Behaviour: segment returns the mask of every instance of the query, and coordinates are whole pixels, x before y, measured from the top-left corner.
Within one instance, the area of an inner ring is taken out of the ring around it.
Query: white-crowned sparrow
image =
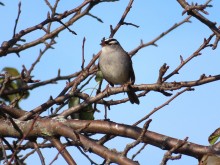
[[[131,58],[128,54],[121,46],[117,40],[113,38],[107,38],[109,39],[104,39],[100,42],[102,47],[101,54],[99,60],[99,67],[102,73],[105,80],[112,86],[119,84],[122,85],[128,85],[129,89],[128,93],[127,91],[128,97],[129,99],[132,104],[134,103],[138,104],[140,103],[138,98],[134,91],[131,87],[130,85],[133,85],[135,81],[135,75],[133,70]]]

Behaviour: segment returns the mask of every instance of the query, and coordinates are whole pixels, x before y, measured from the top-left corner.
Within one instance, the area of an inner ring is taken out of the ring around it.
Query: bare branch
[[[77,164],[74,160],[70,154],[66,149],[65,147],[67,147],[61,143],[59,139],[53,138],[49,138],[50,142],[57,148],[58,152],[58,153],[55,158],[54,158],[50,164],[51,165],[52,165],[55,160],[57,159],[59,154],[61,154],[65,160],[66,160],[67,164],[75,165]]]
[[[93,133],[101,133],[126,137],[133,139],[137,139],[140,135],[143,130],[142,128],[116,123],[115,122],[96,120],[97,121],[75,120],[66,120],[63,118],[57,118],[49,119],[43,118],[34,123],[33,129],[30,130],[29,122],[34,122],[32,121],[21,121],[15,120],[15,121],[20,129],[22,125],[22,131],[24,132],[28,131],[26,138],[36,136],[49,137],[52,135],[61,135],[69,138],[77,142],[76,144],[81,146],[85,149],[89,150],[107,159],[106,155],[110,156],[112,160],[117,161],[117,163],[126,161],[130,162],[130,160],[121,157],[117,154],[112,152],[106,148],[85,137],[80,134],[74,135],[73,130],[81,130],[82,132]],[[144,135],[142,139],[144,143],[147,143],[160,148],[162,147],[166,150],[169,150],[176,146],[176,144],[182,144],[184,141],[177,139],[164,135],[159,134],[148,130]],[[177,147],[174,152],[178,153],[192,156],[196,158],[204,155],[208,153],[217,154],[220,150],[219,146],[215,145],[207,147],[190,142],[188,143],[184,143],[181,147]],[[1,120],[0,123],[2,127],[0,127],[0,132],[2,136],[20,137],[20,134],[16,130],[10,123],[9,121],[7,122]],[[9,133],[5,131],[5,127],[8,129]],[[104,148],[106,152],[102,153]],[[84,129],[80,129],[83,127]]]
[[[214,22],[212,22],[208,19],[202,15],[196,10],[194,9],[196,8],[198,9],[199,7],[200,9],[208,7],[208,5],[211,1],[212,0],[208,0],[204,5],[200,6],[197,8],[197,7],[193,6],[195,5],[190,6],[185,0],[177,0],[180,5],[186,10],[189,15],[191,15],[196,18],[204,24],[210,28],[210,30],[212,30],[216,37],[216,40],[219,40],[220,38],[220,32],[219,28],[216,27],[216,23]],[[217,46],[218,45],[213,45],[212,49],[213,48],[214,50]]]
[[[185,92],[190,90],[190,87],[188,87],[182,90],[183,91],[178,92],[172,97],[164,103],[161,105],[155,108],[147,115],[132,125],[135,126],[136,126],[142,122],[147,119],[153,114],[165,106],[169,105],[170,101],[171,102],[180,95],[184,93]]]
[[[147,144],[143,144],[143,145],[136,153],[132,155],[132,159],[133,161],[135,157],[147,146]]]
[[[128,144],[122,153],[123,156],[127,156],[127,154],[129,151],[130,150],[136,146],[143,141],[144,140],[142,140],[148,128],[150,123],[152,120],[151,119],[147,121],[144,125],[141,133],[137,140],[130,144]]]
[[[31,66],[31,67],[28,71],[29,77],[30,75],[37,63],[39,63],[41,58],[45,53],[46,51],[52,47],[52,45],[56,43],[54,39],[53,38],[51,39],[49,44],[45,44],[45,48],[42,50],[40,50],[39,55],[36,60]]]
[[[55,17],[48,18],[40,23],[32,27],[30,27],[24,30],[22,30],[14,36],[11,40],[3,42],[0,48],[0,57],[12,53],[18,53],[21,51],[34,46],[40,44],[48,39],[52,38],[58,35],[58,33],[65,29],[66,28],[71,25],[76,21],[87,14],[96,4],[92,3],[92,0],[87,0],[89,1],[85,1],[80,5],[74,9],[70,10],[58,15]],[[73,14],[75,13],[75,15],[66,22],[65,25],[62,26],[57,28],[49,33],[47,33],[43,36],[33,41],[17,47],[13,47],[22,37],[36,30],[41,29],[46,25],[49,23],[54,22],[62,22],[61,20]],[[86,6],[87,4],[88,6],[84,11],[80,12],[79,12],[82,8]]]
[[[162,165],[166,165],[166,164],[169,159],[174,160],[182,158],[181,157],[181,155],[177,156],[172,156],[172,152],[173,154],[177,149],[181,147],[185,144],[187,143],[188,137],[187,137],[182,141],[177,142],[177,144],[171,149],[165,153],[161,163],[159,164]]]
[[[158,84],[162,84],[163,81],[162,80],[164,75],[169,68],[170,67],[166,65],[166,63],[162,66],[161,67],[159,71],[159,76],[157,82]]]
[[[41,161],[41,164],[44,165],[45,165],[45,163],[43,155],[39,148],[38,144],[35,142],[37,141],[33,142],[32,142],[35,148],[35,149],[37,152]]]
[[[181,61],[179,66],[173,71],[165,77],[164,77],[162,81],[164,82],[171,77],[176,74],[178,74],[180,69],[186,64],[194,58],[201,54],[200,52],[207,47],[212,46],[209,44],[214,35],[213,33],[212,35],[210,35],[208,39],[204,39],[203,43],[202,44],[192,55],[187,58],[188,59],[183,60],[182,56],[180,56]]]
[[[128,98],[122,95],[117,99],[108,97],[131,90],[125,86],[109,87],[108,90],[101,90],[102,82],[97,86],[93,87],[89,86],[94,83],[94,77],[98,70],[97,61],[102,51],[100,51],[92,56],[85,66],[85,49],[86,35],[83,39],[81,47],[81,66],[78,71],[68,75],[62,76],[60,67],[56,76],[42,80],[32,80],[34,71],[41,60],[43,55],[50,49],[56,50],[56,41],[59,41],[60,33],[64,30],[76,35],[75,31],[71,30],[72,25],[85,16],[89,16],[100,22],[104,23],[100,15],[95,15],[91,14],[94,7],[103,2],[115,2],[118,0],[86,0],[81,2],[78,6],[65,11],[60,5],[61,0],[55,0],[53,3],[48,0],[44,0],[48,10],[41,22],[38,22],[34,25],[16,33],[21,14],[21,3],[18,4],[18,11],[14,26],[12,30],[13,36],[6,41],[2,42],[0,49],[0,57],[5,56],[11,53],[19,55],[25,50],[37,46],[43,46],[29,68],[27,68],[30,64],[23,65],[21,73],[14,74],[6,73],[0,74],[0,136],[0,147],[2,156],[1,160],[5,159],[5,163],[12,164],[21,164],[33,154],[38,154],[39,160],[41,164],[45,164],[46,155],[41,154],[41,149],[48,148],[52,148],[58,151],[56,156],[51,160],[51,164],[57,160],[59,156],[63,157],[67,164],[76,164],[74,156],[68,152],[67,147],[78,148],[78,154],[80,151],[91,164],[98,164],[85,152],[90,152],[104,159],[102,164],[130,164],[134,165],[139,162],[133,159],[137,155],[144,149],[146,145],[160,148],[167,150],[160,164],[166,164],[168,160],[173,160],[180,159],[182,154],[200,159],[205,155],[210,154],[216,155],[220,153],[220,143],[208,146],[187,142],[187,138],[182,141],[176,138],[150,131],[148,127],[151,121],[150,116],[163,108],[179,96],[187,91],[191,91],[198,86],[215,82],[220,81],[220,74],[212,75],[201,74],[195,79],[186,80],[170,81],[167,80],[182,72],[179,71],[196,57],[201,56],[204,50],[217,47],[220,37],[220,27],[217,27],[217,23],[211,21],[201,14],[208,14],[207,10],[211,0],[207,0],[206,4],[198,5],[197,3],[189,5],[185,0],[177,0],[179,4],[183,7],[183,14],[187,13],[189,16],[178,22],[148,42],[143,42],[143,40],[128,53],[132,57],[140,50],[148,46],[158,46],[157,42],[162,38],[179,27],[186,23],[190,23],[191,16],[199,20],[214,32],[209,37],[204,39],[200,46],[191,54],[187,57],[181,55],[178,57],[180,61],[176,68],[168,73],[169,66],[165,63],[160,67],[157,79],[151,84],[146,84],[146,82],[132,86],[133,91],[138,93],[138,97],[143,97],[147,95],[151,92],[155,92],[160,95],[171,96],[170,98],[141,117],[132,125],[120,124],[111,120],[107,114],[112,105],[118,105],[127,102]],[[23,110],[19,107],[13,106],[26,97],[22,94],[46,85],[61,83],[64,79],[65,81],[57,95],[49,94],[44,99],[45,101],[30,109]],[[129,0],[128,4],[123,10],[119,20],[114,26],[110,25],[110,33],[109,37],[114,37],[120,28],[124,25],[132,26],[138,28],[139,26],[131,22],[127,22],[126,18],[131,10],[134,0]],[[70,116],[74,113],[83,114],[88,108],[93,112],[103,112],[103,120],[89,120],[85,116],[85,120],[72,120]],[[104,144],[115,137],[126,138],[132,139],[133,143],[128,143],[122,152],[109,146],[105,148]],[[132,157],[132,159],[128,158],[128,153],[141,143],[145,143]],[[66,106],[72,97],[77,97],[77,104],[72,106]],[[31,149],[20,159],[20,152],[27,149]],[[35,32],[40,30],[39,36],[31,38]],[[143,127],[137,126],[144,121],[145,123]],[[97,141],[97,135],[104,135]],[[16,96],[11,99],[6,99],[11,95]],[[10,87],[18,82],[19,86]],[[45,140],[40,144],[39,138]],[[12,142],[7,138],[16,139]],[[28,36],[28,40],[23,39]],[[79,31],[80,35],[84,34]]]
[[[84,65],[85,61],[84,54],[84,50],[86,38],[84,36],[82,46],[82,62],[81,69],[84,70]]]
[[[98,18],[100,17],[95,16],[90,13],[86,14],[89,16],[90,16],[98,21],[102,23],[105,23],[101,20],[103,19]]]
[[[110,27],[111,31],[111,33],[109,37],[110,38],[112,38],[121,26],[122,25],[124,24],[124,21],[132,6],[134,0],[130,0],[122,16],[120,20],[114,29],[113,30],[112,26]]]
[[[130,56],[132,56],[136,54],[139,50],[145,47],[153,45],[151,46],[157,46],[156,42],[162,38],[166,35],[168,34],[175,29],[185,23],[189,23],[190,21],[188,20],[192,17],[190,16],[189,16],[187,17],[183,20],[177,23],[176,23],[171,27],[167,30],[162,33],[158,36],[152,40],[146,43],[142,43],[144,42],[141,40],[140,45],[131,51],[129,53]]]
[[[13,32],[13,37],[11,38],[14,38],[16,33],[16,30],[19,19],[21,12],[21,0],[18,4],[18,12],[17,17],[15,21],[15,24]]]

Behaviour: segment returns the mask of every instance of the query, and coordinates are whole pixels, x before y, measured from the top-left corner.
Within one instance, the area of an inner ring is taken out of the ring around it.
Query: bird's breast
[[[129,73],[130,62],[128,58],[125,56],[124,55],[113,52],[106,54],[104,53],[106,52],[102,52],[101,57],[100,55],[99,65],[103,75],[106,80],[114,84],[123,84],[129,81],[130,78]]]

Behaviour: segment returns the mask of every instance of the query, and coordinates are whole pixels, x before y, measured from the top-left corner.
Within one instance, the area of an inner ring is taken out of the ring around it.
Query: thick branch
[[[66,120],[63,118],[55,118],[53,119],[40,119],[35,122],[32,130],[30,131],[31,126],[30,125],[30,121],[25,121],[23,122],[15,120],[15,122],[20,129],[25,133],[29,131],[26,138],[37,137],[41,136],[42,137],[48,136],[48,137],[52,136],[61,135],[72,139],[77,142],[78,140],[78,145],[82,145],[82,147],[87,147],[87,149],[92,149],[92,151],[99,155],[103,156],[101,152],[107,149],[106,148],[91,141],[85,137],[79,134],[77,136],[73,131],[81,130],[81,132],[92,133],[98,133],[114,135],[136,139],[140,136],[141,132],[143,131],[142,128],[110,122],[104,121],[90,121],[70,120]],[[143,137],[142,141],[151,145],[168,150],[172,149],[176,144],[181,142],[181,140],[177,139],[164,135],[149,131],[147,131]],[[179,153],[191,156],[197,158],[202,156],[208,153],[212,153],[215,154],[219,152],[220,148],[214,145],[211,147],[199,145],[194,143],[189,142],[176,149],[175,153]],[[19,132],[11,125],[10,121],[6,120],[0,120],[0,134],[5,137],[11,137],[20,138]],[[117,156],[119,160],[120,159],[124,159]]]

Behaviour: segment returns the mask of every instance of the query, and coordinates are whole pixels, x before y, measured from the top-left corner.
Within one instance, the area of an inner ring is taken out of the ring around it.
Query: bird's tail
[[[129,99],[132,104],[136,103],[137,104],[141,103],[140,102],[137,95],[135,93],[132,87],[130,85],[128,86],[129,90],[128,92],[127,90],[127,94]]]

